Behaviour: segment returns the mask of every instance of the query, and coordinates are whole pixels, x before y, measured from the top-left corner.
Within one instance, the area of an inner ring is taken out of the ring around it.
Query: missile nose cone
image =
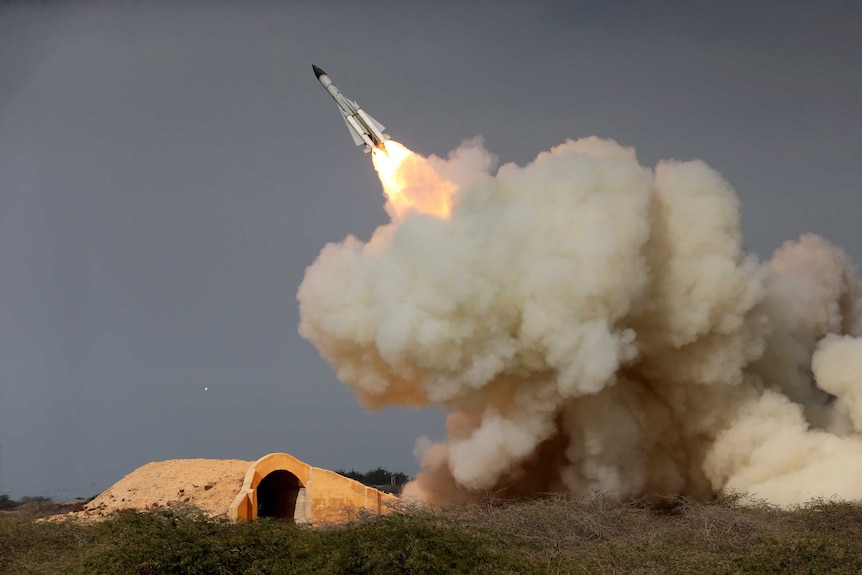
[[[313,65],[313,69],[317,78],[320,78],[320,76],[327,74],[320,68],[315,65]]]

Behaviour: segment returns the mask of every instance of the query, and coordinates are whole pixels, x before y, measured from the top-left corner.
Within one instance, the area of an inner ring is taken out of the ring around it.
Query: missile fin
[[[347,118],[345,115],[345,123],[354,141],[357,146],[364,144],[364,141],[360,134],[358,134],[354,128],[350,124],[347,120]]]
[[[365,113],[366,116],[368,120],[370,120],[379,131],[382,132],[385,130],[385,126],[383,125],[378,121],[369,115],[369,114]]]

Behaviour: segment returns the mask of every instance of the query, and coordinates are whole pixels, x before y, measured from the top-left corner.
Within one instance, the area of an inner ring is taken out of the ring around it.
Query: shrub
[[[679,498],[664,503],[622,502],[606,496],[583,498],[557,496],[533,501],[509,502],[490,501],[481,506],[440,510],[403,509],[383,516],[361,515],[346,525],[310,528],[274,518],[234,525],[223,518],[210,518],[191,506],[174,506],[146,512],[122,511],[99,523],[71,521],[41,521],[8,514],[0,515],[0,573],[23,575],[71,574],[295,575],[315,573],[397,574],[466,573],[596,573],[629,572],[642,574],[821,573],[862,573],[862,506],[819,500],[789,511],[742,499],[701,503]]]

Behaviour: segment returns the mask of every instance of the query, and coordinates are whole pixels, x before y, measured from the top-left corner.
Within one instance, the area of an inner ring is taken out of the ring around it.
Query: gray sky
[[[414,474],[413,442],[420,434],[443,438],[443,416],[436,410],[366,413],[307,342],[297,336],[296,288],[324,244],[354,234],[364,240],[386,219],[381,192],[369,158],[354,146],[333,103],[313,77],[312,62],[325,69],[344,93],[386,125],[391,136],[419,153],[445,155],[464,139],[480,135],[501,161],[523,163],[566,139],[598,134],[635,148],[645,166],[664,158],[703,159],[727,178],[741,197],[747,247],[763,257],[803,232],[818,232],[862,261],[859,225],[862,208],[862,5],[856,2],[470,2],[318,2],[102,2],[23,2],[0,5],[0,493],[61,497],[92,495],[147,461],[174,458],[256,458],[272,451],[286,451],[315,466],[367,469],[380,465]]]

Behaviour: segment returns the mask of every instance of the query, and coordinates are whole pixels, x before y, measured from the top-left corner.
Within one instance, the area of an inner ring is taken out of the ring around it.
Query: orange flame
[[[430,214],[442,218],[448,218],[450,212],[452,197],[456,190],[456,186],[437,171],[428,159],[413,152],[401,144],[389,139],[385,144],[385,152],[378,149],[372,150],[372,159],[387,198],[386,210],[393,219],[399,219],[411,211]]]

